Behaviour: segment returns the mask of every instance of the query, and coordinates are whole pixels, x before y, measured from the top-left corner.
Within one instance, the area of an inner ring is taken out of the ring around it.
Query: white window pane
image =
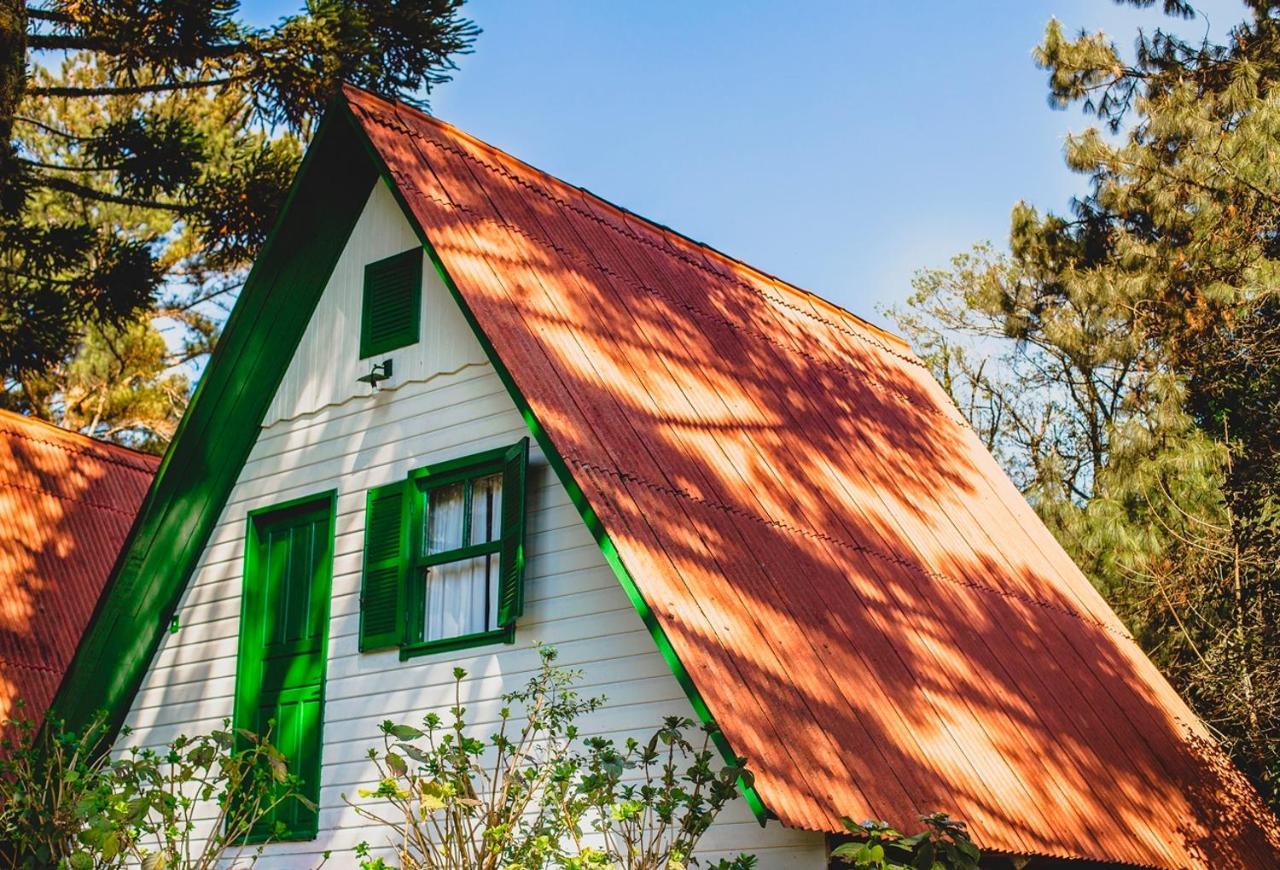
[[[500,472],[475,479],[473,483],[472,498],[471,543],[476,544],[490,542],[498,539],[500,531],[502,476]]]
[[[429,492],[429,505],[427,525],[427,553],[435,553],[455,549],[465,545],[462,539],[465,504],[464,498],[465,484],[459,483],[434,489]]]
[[[497,590],[490,577],[497,572],[490,564],[499,561],[495,556],[480,556],[475,558],[429,567],[426,573],[427,588],[424,639],[429,641],[460,636],[485,631],[488,627],[488,613],[491,609],[491,590]]]

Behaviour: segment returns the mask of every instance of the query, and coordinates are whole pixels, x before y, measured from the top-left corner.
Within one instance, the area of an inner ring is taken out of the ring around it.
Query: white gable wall
[[[422,382],[444,373],[460,371],[465,366],[486,363],[486,356],[424,252],[424,306],[419,343],[362,361],[359,357],[359,334],[361,318],[364,265],[419,246],[419,240],[385,185],[377,184],[348,245],[337,265],[262,424],[268,429],[278,422],[369,395],[369,386],[357,382],[357,378],[368,373],[373,363],[392,357],[395,376],[385,389]]]
[[[535,447],[530,458],[525,613],[517,625],[516,642],[400,661],[396,651],[362,654],[357,650],[365,494],[369,488],[404,478],[411,469],[515,442],[527,433],[521,418],[429,261],[424,268],[423,341],[385,355],[396,360],[392,386],[374,395],[355,379],[369,368],[358,360],[361,285],[364,264],[418,245],[391,194],[379,183],[373,192],[327,287],[179,608],[181,630],[166,636],[125,721],[132,731],[120,745],[161,746],[178,734],[207,733],[232,714],[247,512],[312,494],[338,490],[320,808],[320,835],[314,842],[269,844],[260,867],[302,867],[319,865],[323,850],[336,850],[330,866],[352,866],[344,851],[362,840],[385,842],[383,830],[365,827],[340,797],[372,784],[375,774],[364,753],[381,742],[377,724],[385,719],[413,723],[425,712],[452,704],[452,668],[468,670],[464,700],[472,713],[496,712],[499,695],[524,684],[537,664],[534,640],[557,646],[563,666],[583,669],[582,694],[608,696],[606,706],[582,722],[585,733],[646,735],[668,714],[692,716],[691,708],[546,461]],[[739,799],[702,840],[707,849],[755,852],[763,867],[825,867],[823,836],[784,829],[776,821],[761,829]]]

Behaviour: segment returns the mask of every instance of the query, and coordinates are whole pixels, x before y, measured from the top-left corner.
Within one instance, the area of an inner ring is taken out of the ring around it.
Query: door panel
[[[301,779],[303,795],[313,802],[318,801],[330,591],[332,574],[333,497],[327,497],[251,516],[247,543],[235,719],[237,728],[245,728],[267,738],[287,757],[290,771]],[[288,800],[255,827],[253,839],[263,840],[283,823],[285,839],[307,839],[316,835],[317,813],[299,801]]]
[[[323,708],[322,697],[298,697],[298,693],[286,693],[259,707],[256,719],[260,733],[271,727],[271,741],[288,757],[290,770],[303,780],[306,796],[314,803],[318,798],[318,788],[306,788],[305,785],[318,784],[321,756],[321,724]],[[265,818],[254,830],[261,839],[272,833],[279,821],[287,832],[286,839],[299,839],[314,835],[317,822],[316,813],[300,802],[291,800],[279,805],[269,818]]]

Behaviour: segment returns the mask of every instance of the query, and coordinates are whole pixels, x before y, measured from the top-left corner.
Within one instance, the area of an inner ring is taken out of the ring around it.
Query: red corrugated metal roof
[[[943,810],[968,820],[979,844],[990,850],[1180,867],[1271,866],[1280,862],[1277,824],[1239,773],[1210,748],[1208,735],[1034,514],[905,342],[820,299],[568,185],[420,112],[349,89],[349,103],[442,263],[590,503],[732,746],[748,758],[763,802],[788,826],[838,832],[840,815],[880,818],[913,830],[917,813]]]
[[[19,698],[27,704],[24,716],[40,722],[69,663],[154,474],[159,458],[102,442],[12,413],[0,410],[0,721],[14,714],[14,702]]]

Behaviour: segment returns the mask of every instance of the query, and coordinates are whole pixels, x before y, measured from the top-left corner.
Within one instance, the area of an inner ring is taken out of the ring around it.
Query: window
[[[362,359],[416,343],[419,339],[423,252],[419,247],[367,265],[364,272],[361,324],[360,355]]]
[[[502,485],[502,472],[495,472],[430,486],[425,495],[422,554],[414,565],[418,576],[411,581],[411,587],[409,641],[433,641],[490,631],[497,627]]]
[[[268,837],[295,840],[315,838],[317,832],[324,696],[333,551],[334,494],[330,494],[250,513],[245,565],[234,714],[235,727],[268,738],[287,758],[290,770],[301,778],[300,794],[311,803],[288,799],[277,806],[251,831],[250,841],[260,842]]]
[[[435,465],[411,473],[406,480],[370,491],[368,499],[364,577],[361,604],[361,650],[368,651],[399,646],[403,657],[513,640],[515,622],[523,607],[523,540],[528,438],[515,445]]]

